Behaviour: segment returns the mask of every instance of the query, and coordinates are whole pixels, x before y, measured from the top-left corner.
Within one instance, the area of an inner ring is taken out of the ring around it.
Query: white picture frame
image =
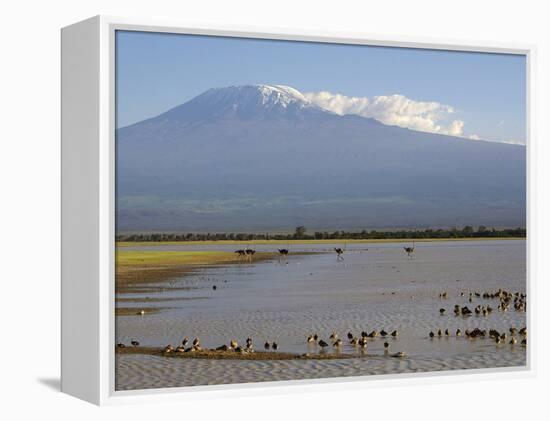
[[[395,37],[389,38],[366,34],[303,31],[298,29],[261,28],[226,25],[206,25],[144,19],[133,19],[97,16],[61,29],[62,57],[62,323],[62,391],[98,405],[143,401],[163,401],[195,396],[197,391],[208,397],[232,394],[237,396],[265,393],[266,389],[277,387],[277,393],[292,393],[296,391],[351,387],[373,387],[380,381],[414,384],[418,382],[458,381],[466,375],[481,378],[502,378],[532,376],[535,372],[536,337],[530,336],[526,368],[485,369],[343,378],[316,380],[303,380],[224,386],[199,386],[158,390],[114,391],[114,252],[115,248],[114,217],[114,192],[115,50],[114,35],[116,30],[125,30],[320,42],[511,54],[524,54],[527,60],[527,147],[528,167],[527,228],[529,232],[532,222],[532,177],[536,144],[532,137],[534,120],[533,106],[535,46],[521,45]],[[533,264],[529,236],[527,246],[527,294],[532,295],[536,293],[530,270]],[[534,300],[528,309],[527,318],[530,330],[535,331],[536,322],[531,316],[537,312]]]

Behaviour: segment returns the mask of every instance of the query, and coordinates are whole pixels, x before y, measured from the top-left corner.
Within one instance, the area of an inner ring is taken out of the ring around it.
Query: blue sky
[[[212,87],[249,84],[278,84],[291,86],[304,93],[328,92],[342,95],[345,107],[347,97],[364,97],[366,106],[362,112],[389,124],[396,124],[420,130],[428,123],[429,131],[446,131],[454,120],[464,123],[460,135],[490,140],[525,143],[526,133],[526,63],[525,56],[329,44],[181,35],[124,31],[117,31],[117,126],[121,127],[159,114],[190,99]],[[425,101],[452,107],[453,113],[446,107],[425,107]],[[376,97],[381,97],[384,101],[376,101]]]

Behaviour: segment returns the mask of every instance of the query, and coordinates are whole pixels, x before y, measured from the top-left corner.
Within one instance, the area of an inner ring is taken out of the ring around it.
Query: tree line
[[[342,230],[332,231],[315,231],[309,234],[305,226],[296,227],[293,233],[282,234],[274,233],[150,233],[120,234],[116,235],[116,241],[139,242],[182,241],[243,241],[266,240],[347,240],[412,239],[484,238],[500,238],[513,237],[526,238],[526,228],[510,228],[502,229],[488,228],[484,226],[475,227],[467,225],[461,228],[412,230],[379,231],[375,230],[347,231]]]

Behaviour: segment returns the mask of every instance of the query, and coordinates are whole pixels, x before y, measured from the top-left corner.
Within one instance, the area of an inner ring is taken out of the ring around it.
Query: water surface
[[[316,333],[326,340],[334,330],[343,338],[349,330],[357,335],[364,330],[400,331],[397,339],[376,339],[370,341],[366,357],[355,360],[291,362],[210,361],[190,360],[169,362],[161,357],[117,355],[117,389],[163,387],[162,382],[154,375],[135,377],[132,371],[154,367],[160,373],[165,365],[185,372],[206,364],[210,370],[202,370],[204,379],[193,377],[198,384],[227,383],[294,378],[313,378],[326,376],[342,376],[394,372],[525,365],[525,351],[523,347],[505,344],[497,346],[491,340],[454,338],[454,330],[475,328],[504,330],[525,325],[525,312],[497,312],[498,301],[475,298],[473,304],[468,302],[469,292],[493,291],[501,288],[515,292],[526,292],[526,256],[524,240],[417,242],[413,260],[409,259],[403,249],[404,243],[348,243],[291,245],[289,258],[204,268],[166,282],[164,290],[149,294],[118,294],[119,298],[153,298],[170,300],[149,302],[145,305],[163,307],[162,311],[144,316],[116,317],[116,341],[128,343],[134,338],[149,346],[177,345],[184,336],[200,337],[203,347],[216,347],[233,339],[243,342],[250,336],[259,350],[265,341],[277,341],[280,351],[319,353],[318,347],[305,344],[307,335]],[[123,248],[127,250],[235,250],[235,245],[180,245]],[[455,317],[452,311],[454,304],[471,306],[490,304],[496,310],[489,316]],[[390,343],[390,352],[404,351],[408,356],[399,362],[384,355],[384,341]],[[453,338],[429,339],[428,331],[448,328],[453,334]],[[337,260],[333,247],[345,247],[344,261]],[[256,245],[256,251],[276,251],[277,245]],[[189,377],[179,383],[164,376],[167,385],[189,385]],[[358,353],[356,349],[345,342],[342,353]],[[141,304],[119,301],[118,306],[136,307]],[[447,292],[448,299],[439,299],[440,292]],[[440,315],[439,308],[447,309],[446,315]],[[227,372],[220,381],[220,371]],[[299,252],[314,252],[302,256]]]

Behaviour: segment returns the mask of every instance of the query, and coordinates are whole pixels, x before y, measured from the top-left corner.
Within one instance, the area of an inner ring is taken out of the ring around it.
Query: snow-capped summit
[[[300,107],[315,106],[301,93],[292,87],[280,85],[269,85],[262,84],[258,85],[252,85],[232,86],[220,88],[213,88],[196,98],[198,99],[202,97],[209,100],[215,99],[216,100],[230,101],[235,105],[240,105],[250,103],[260,104],[267,107],[280,106],[284,108],[294,104]]]
[[[308,106],[312,105],[309,100],[307,100],[303,94],[297,90],[291,87],[282,85],[253,85],[252,87],[257,89],[263,95],[263,105],[270,103],[275,104],[279,104],[285,107],[293,103],[297,103],[303,106]]]
[[[292,87],[280,85],[252,85],[232,86],[220,88],[212,88],[189,101],[163,114],[159,118],[182,121],[190,120],[195,121],[204,119],[237,117],[241,119],[267,119],[290,118],[294,120],[303,118],[307,115],[331,115],[332,113],[313,104],[301,93]]]

